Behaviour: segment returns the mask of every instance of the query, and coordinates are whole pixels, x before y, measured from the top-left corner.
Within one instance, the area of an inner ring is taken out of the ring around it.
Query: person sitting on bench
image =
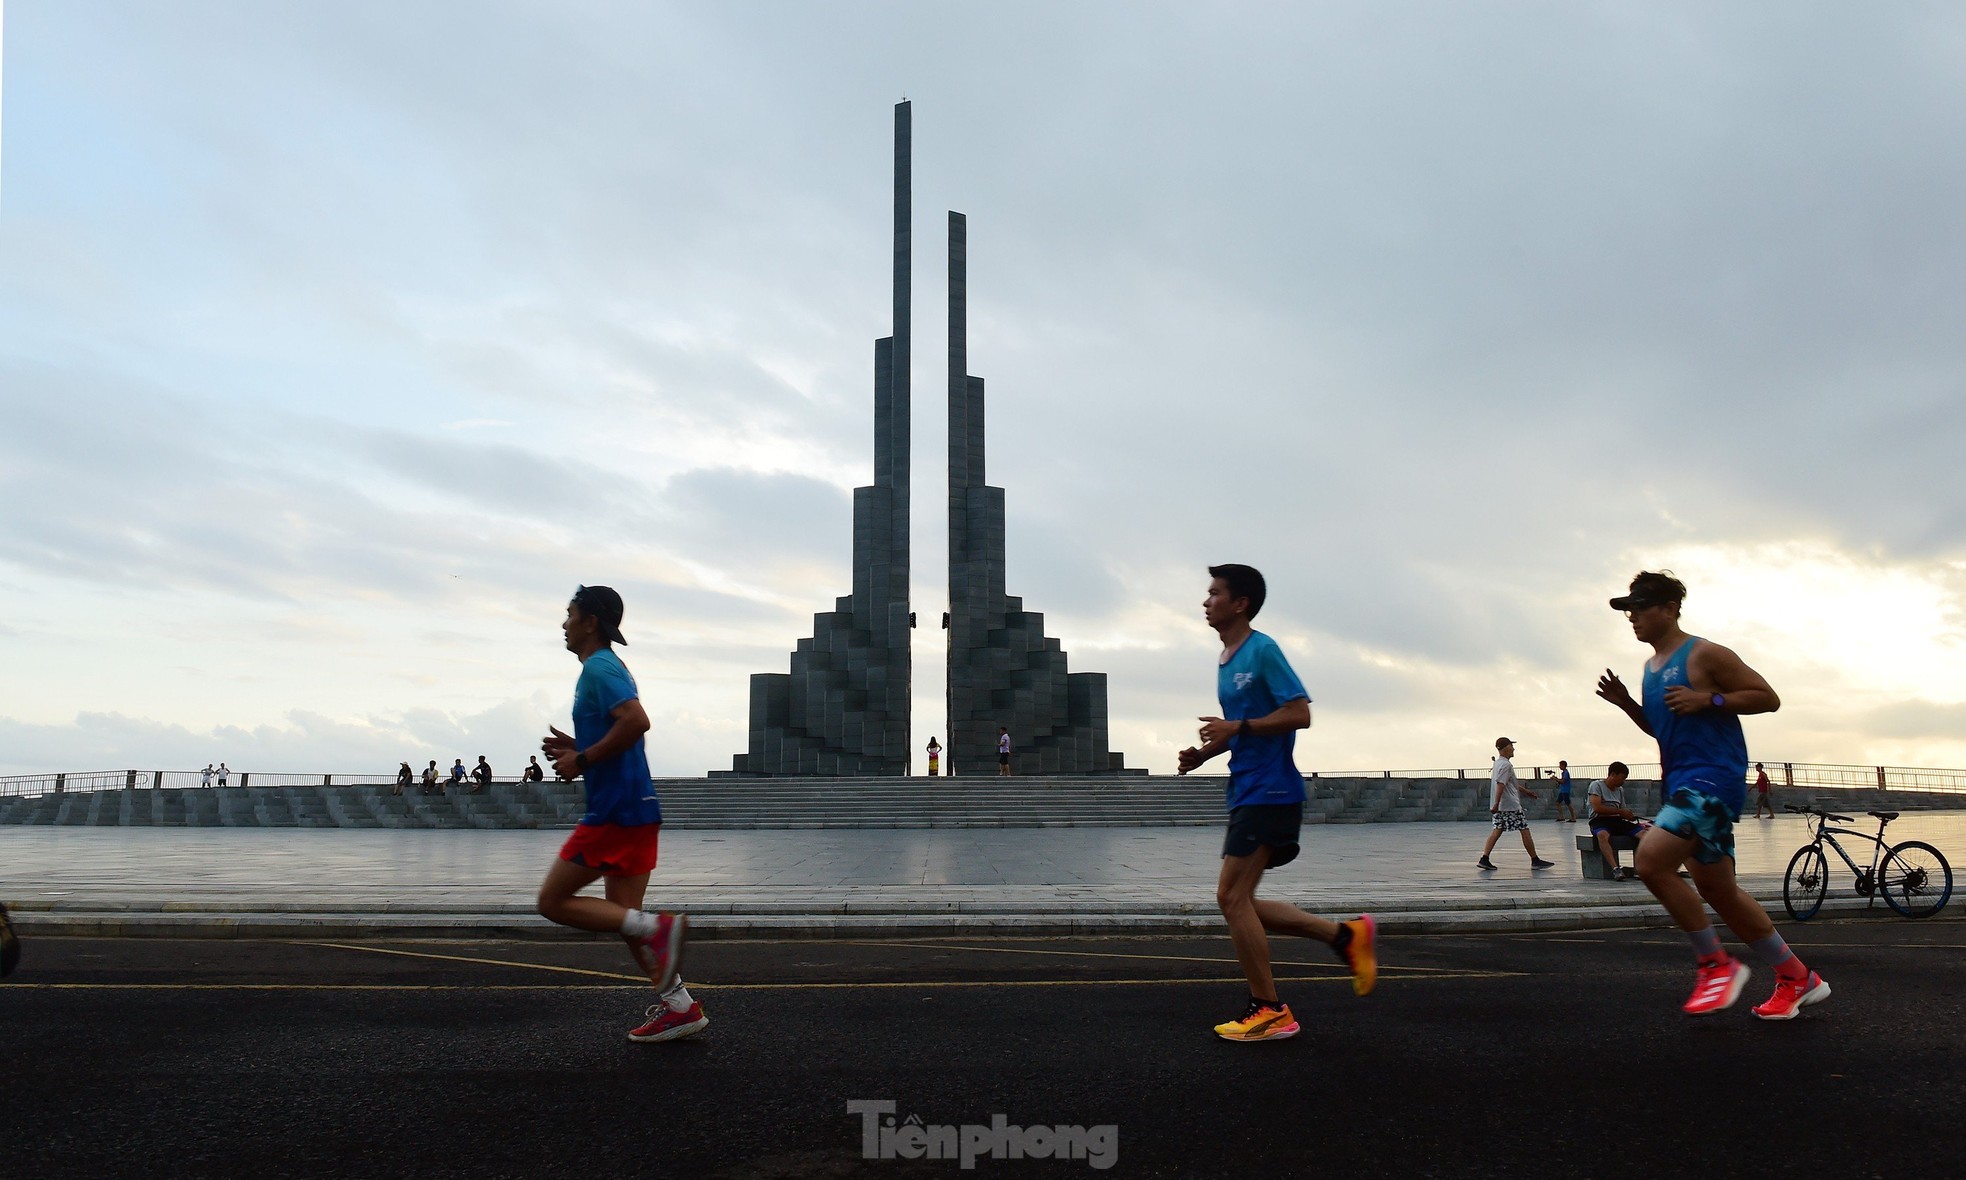
[[[1630,879],[1636,876],[1635,869],[1619,867],[1617,852],[1613,845],[1613,836],[1636,837],[1649,825],[1640,820],[1626,805],[1623,790],[1630,769],[1622,762],[1613,762],[1608,766],[1606,777],[1590,784],[1587,800],[1590,830],[1613,879]]]

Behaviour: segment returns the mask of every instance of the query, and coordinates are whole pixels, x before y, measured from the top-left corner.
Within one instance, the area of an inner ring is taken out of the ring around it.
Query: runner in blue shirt
[[[1662,766],[1662,808],[1634,855],[1638,874],[1693,943],[1698,961],[1697,985],[1682,1010],[1696,1016],[1720,1011],[1734,1004],[1749,975],[1748,968],[1723,949],[1702,900],[1778,975],[1774,996],[1752,1011],[1761,1019],[1786,1020],[1830,995],[1830,987],[1790,950],[1761,905],[1738,885],[1735,875],[1733,829],[1745,800],[1747,754],[1739,716],[1775,712],[1782,702],[1766,680],[1729,649],[1683,632],[1679,622],[1686,586],[1668,573],[1646,571],[1633,578],[1628,594],[1610,600],[1611,607],[1625,613],[1636,638],[1654,649],[1645,667],[1641,703],[1608,668],[1598,683],[1597,695],[1623,710],[1636,726],[1658,741]],[[1676,874],[1683,862],[1691,872],[1692,888]]]
[[[590,931],[619,933],[657,990],[659,1003],[648,1008],[645,1022],[628,1034],[631,1041],[664,1041],[690,1035],[707,1026],[707,1017],[685,988],[679,974],[687,923],[684,914],[641,909],[650,874],[656,864],[661,815],[646,757],[644,734],[651,727],[632,676],[610,645],[627,643],[619,630],[624,607],[616,591],[604,586],[581,586],[570,601],[563,626],[566,646],[583,664],[574,695],[572,736],[552,727],[540,746],[562,780],[584,777],[587,809],[540,887],[538,913],[559,924]],[[604,898],[580,895],[582,889],[605,878]]]
[[[1184,775],[1227,750],[1231,753],[1225,799],[1230,815],[1216,895],[1249,988],[1249,1004],[1241,1017],[1214,1027],[1218,1036],[1233,1041],[1258,1041],[1293,1037],[1301,1027],[1276,994],[1267,931],[1313,938],[1331,945],[1353,971],[1355,994],[1369,994],[1376,979],[1376,922],[1369,914],[1341,924],[1311,915],[1287,903],[1254,897],[1265,869],[1285,865],[1297,856],[1305,796],[1303,779],[1294,764],[1294,733],[1311,725],[1310,699],[1274,640],[1250,626],[1267,597],[1263,575],[1247,565],[1229,564],[1209,567],[1211,580],[1203,608],[1206,621],[1220,635],[1223,650],[1218,660],[1218,695],[1223,715],[1201,718],[1200,745],[1179,752],[1179,773]]]

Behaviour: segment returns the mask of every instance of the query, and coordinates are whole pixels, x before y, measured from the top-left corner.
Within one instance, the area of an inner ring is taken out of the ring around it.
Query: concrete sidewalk
[[[1221,925],[1213,900],[1220,833],[1197,828],[667,831],[648,904],[688,912],[700,937],[833,937],[972,934],[1023,935],[1213,931]],[[0,891],[25,931],[52,934],[196,937],[578,937],[535,916],[531,898],[565,833],[526,831],[0,828]],[[1474,869],[1486,828],[1458,822],[1306,827],[1302,856],[1268,877],[1264,893],[1327,915],[1374,911],[1390,931],[1486,931],[1664,924],[1663,915],[1640,884],[1584,880],[1572,839],[1584,826],[1542,822],[1532,828],[1540,852],[1557,867],[1533,874],[1513,834],[1496,847],[1497,873]],[[1780,916],[1780,874],[1807,833],[1798,817],[1741,824],[1737,851],[1742,880]],[[1925,839],[1966,864],[1966,812],[1909,814],[1891,826],[1890,839]],[[1864,909],[1838,864],[1826,914]]]

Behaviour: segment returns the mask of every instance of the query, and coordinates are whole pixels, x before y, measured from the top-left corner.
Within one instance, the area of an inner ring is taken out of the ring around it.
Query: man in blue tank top
[[[1266,597],[1266,584],[1260,572],[1244,564],[1210,566],[1211,581],[1203,606],[1206,621],[1220,636],[1223,650],[1218,660],[1218,697],[1223,715],[1201,717],[1201,746],[1181,750],[1177,767],[1183,776],[1224,751],[1231,753],[1226,796],[1230,817],[1218,882],[1218,901],[1249,988],[1249,1004],[1241,1017],[1214,1027],[1218,1036],[1232,1041],[1249,1042],[1293,1037],[1301,1027],[1275,990],[1267,931],[1313,938],[1332,946],[1353,972],[1355,995],[1368,995],[1376,980],[1376,923],[1369,914],[1340,924],[1311,915],[1287,903],[1254,897],[1265,869],[1284,865],[1297,856],[1305,798],[1304,781],[1294,764],[1294,733],[1311,725],[1309,696],[1273,639],[1250,626]]]
[[[1777,711],[1781,701],[1770,685],[1732,650],[1682,631],[1679,619],[1686,586],[1668,573],[1647,572],[1635,576],[1628,593],[1609,602],[1627,615],[1636,638],[1654,649],[1645,667],[1641,703],[1609,669],[1598,682],[1597,695],[1623,710],[1641,730],[1657,739],[1662,767],[1662,807],[1634,856],[1638,874],[1693,943],[1698,961],[1697,984],[1682,1009],[1691,1015],[1706,1015],[1732,1006],[1749,976],[1748,968],[1725,952],[1701,899],[1778,975],[1774,996],[1752,1011],[1765,1020],[1787,1020],[1830,995],[1830,987],[1790,950],[1759,903],[1739,887],[1735,877],[1733,830],[1745,801],[1748,759],[1739,716]],[[1681,864],[1688,866],[1696,892],[1677,875]]]

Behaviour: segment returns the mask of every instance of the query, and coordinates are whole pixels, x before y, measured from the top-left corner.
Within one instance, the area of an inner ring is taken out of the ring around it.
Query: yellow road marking
[[[635,990],[632,984],[288,984],[266,983],[101,983],[24,981],[5,984],[6,990],[195,990],[401,992]],[[927,981],[813,982],[711,984],[690,982],[691,991],[785,991],[882,989],[897,990],[1190,985],[1222,985],[1226,977],[1214,976],[1205,978]],[[1505,978],[1526,975],[1521,972],[1473,972],[1461,974],[1426,976],[1420,981]],[[1277,976],[1276,983],[1346,983],[1350,977],[1319,976]]]
[[[611,979],[647,982],[646,976],[555,965],[413,951],[374,946],[318,942],[298,943],[304,945],[390,955],[558,972]]]
[[[1134,954],[1110,952],[1056,950],[1014,947],[972,946],[934,943],[849,940],[850,945],[962,951],[989,953],[1094,958],[1135,959],[1139,960],[1218,963],[1235,963],[1234,957]],[[1349,972],[1340,964],[1274,962],[1273,966],[1325,969],[1343,974],[1343,978],[1350,978]],[[1402,965],[1391,966],[1381,963],[1379,973],[1398,972],[1435,973],[1454,969]]]

